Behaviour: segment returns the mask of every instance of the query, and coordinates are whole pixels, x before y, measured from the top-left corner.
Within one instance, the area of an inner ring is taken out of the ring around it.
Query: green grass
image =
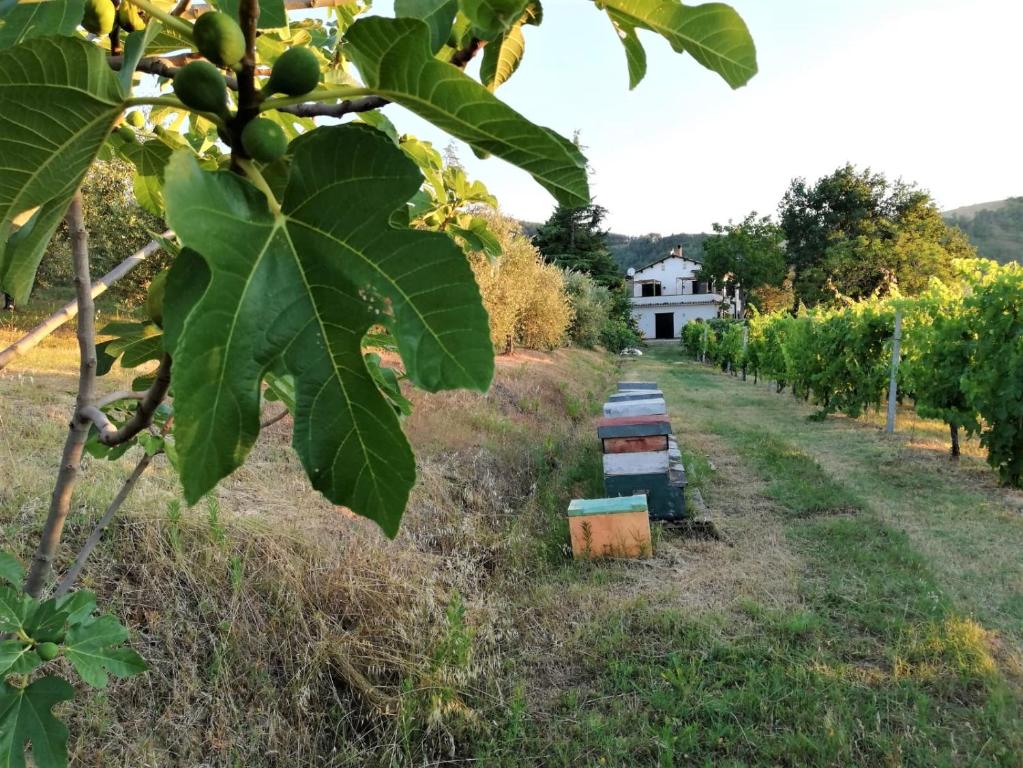
[[[1023,652],[1023,492],[999,488],[976,440],[963,441],[964,456],[958,465],[947,460],[947,428],[939,422],[919,419],[908,408],[901,409],[894,438],[882,434],[883,414],[868,413],[859,421],[835,416],[818,423],[806,420],[815,410],[787,393],[775,394],[769,386],[722,375],[710,367],[689,363],[675,365],[679,353],[673,348],[654,348],[638,367],[642,375],[659,376],[680,422],[723,436],[754,466],[765,461],[750,452],[746,432],[770,436],[770,440],[807,456],[857,500],[895,528],[908,532],[914,548],[926,558],[942,585],[968,615],[1001,632],[1012,642],[1018,655]],[[774,472],[773,482],[789,483],[786,477]]]
[[[600,586],[591,572],[578,575],[575,585],[553,582],[546,600],[584,603],[586,619],[564,628],[560,657],[572,672],[544,713],[511,707],[476,754],[487,765],[745,766],[792,765],[1019,766],[1023,757],[1023,724],[1017,674],[1006,637],[964,597],[1014,589],[989,577],[997,566],[1014,575],[1023,532],[985,485],[953,484],[926,461],[886,472],[889,461],[912,449],[847,420],[807,421],[808,407],[697,365],[674,366],[673,350],[659,349],[626,373],[658,381],[666,393],[692,478],[727,506],[730,490],[712,466],[726,458],[703,452],[722,445],[763,481],[762,495],[778,518],[799,567],[796,595],[787,604],[771,594],[736,598],[726,611],[676,608],[667,574],[664,586],[627,594],[626,581],[615,584],[622,597],[592,594]],[[1001,546],[977,549],[997,558],[987,568],[953,580],[938,554],[981,533],[1010,536]],[[966,497],[975,503],[974,509],[945,524],[946,540],[928,528],[938,509],[962,503]],[[1018,590],[1003,611],[1019,610]],[[611,574],[617,566],[593,566]]]
[[[781,504],[786,514],[799,517],[821,514],[838,514],[859,512],[862,508],[862,502],[844,486],[831,480],[816,461],[800,450],[771,434],[757,430],[735,431],[730,437],[736,449],[768,480],[768,495]]]

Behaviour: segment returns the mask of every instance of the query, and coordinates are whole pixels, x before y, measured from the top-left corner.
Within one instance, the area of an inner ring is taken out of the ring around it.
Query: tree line
[[[765,312],[787,307],[830,305],[891,294],[914,295],[926,289],[930,278],[951,279],[954,259],[976,257],[976,250],[961,229],[944,221],[932,196],[914,184],[888,180],[885,174],[847,164],[812,183],[798,177],[791,182],[780,202],[776,218],[751,213],[739,222],[714,223],[714,234],[704,243],[703,278],[740,288],[748,305]]]

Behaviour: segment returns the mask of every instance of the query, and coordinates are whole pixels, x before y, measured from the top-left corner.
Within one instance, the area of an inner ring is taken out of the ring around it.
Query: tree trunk
[[[950,424],[951,446],[951,459],[958,461],[960,457],[960,453],[959,430],[957,426],[953,424]]]
[[[25,583],[25,592],[34,597],[39,597],[50,575],[54,558],[60,542],[65,521],[68,513],[85,443],[90,429],[90,422],[81,418],[80,409],[93,404],[96,366],[94,307],[89,266],[88,235],[85,228],[81,193],[77,191],[65,216],[71,236],[78,311],[78,325],[77,334],[80,352],[79,384],[75,410],[70,423],[47,519]]]

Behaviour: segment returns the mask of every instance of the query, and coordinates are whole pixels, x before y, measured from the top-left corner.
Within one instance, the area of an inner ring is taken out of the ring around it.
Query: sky
[[[1023,0],[735,0],[731,2],[749,26],[756,44],[759,72],[745,87],[732,91],[723,80],[653,34],[640,32],[648,57],[648,76],[630,93],[624,53],[605,15],[584,0],[544,0],[544,24],[526,28],[526,53],[518,72],[497,94],[520,113],[569,137],[578,129],[593,173],[591,185],[595,201],[608,209],[607,227],[624,235],[709,231],[713,222],[742,219],[749,211],[771,214],[794,176],[814,181],[848,162],[917,184],[931,192],[942,210],[1023,194]],[[506,212],[521,219],[543,221],[553,211],[554,200],[525,173],[497,159],[478,160],[464,144],[457,151],[470,175],[485,182]],[[444,147],[450,138],[397,106],[386,110],[399,129]],[[385,2],[376,11],[390,13]]]

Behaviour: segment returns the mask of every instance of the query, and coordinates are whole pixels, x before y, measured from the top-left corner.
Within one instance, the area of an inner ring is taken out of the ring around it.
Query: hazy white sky
[[[648,53],[648,77],[630,93],[624,55],[606,17],[584,0],[544,0],[545,20],[540,28],[527,28],[527,51],[521,68],[498,95],[529,118],[569,136],[579,128],[594,172],[593,189],[597,202],[608,208],[611,229],[628,234],[707,231],[713,222],[740,218],[752,209],[772,214],[789,181],[796,175],[816,179],[848,161],[921,184],[945,209],[1023,193],[1023,0],[733,0],[757,41],[759,72],[747,86],[735,91],[688,56],[676,56],[661,38],[640,32]],[[485,181],[510,215],[541,221],[552,211],[553,199],[524,173],[496,159],[479,161],[464,146],[459,153],[471,174]],[[445,135],[393,106],[386,111],[400,129],[446,145]]]

